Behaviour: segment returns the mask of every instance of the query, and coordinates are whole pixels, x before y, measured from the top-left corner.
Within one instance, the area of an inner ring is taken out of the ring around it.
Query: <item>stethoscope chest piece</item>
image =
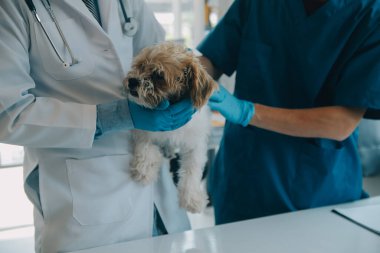
[[[126,11],[123,0],[119,0],[119,2],[124,19],[123,30],[124,35],[129,36],[127,37],[132,37],[137,33],[138,29],[138,21],[133,17],[129,17]]]
[[[132,17],[130,17],[129,16],[128,21],[125,22],[123,26],[124,34],[129,37],[133,37],[137,32],[138,28],[138,23],[136,19]]]

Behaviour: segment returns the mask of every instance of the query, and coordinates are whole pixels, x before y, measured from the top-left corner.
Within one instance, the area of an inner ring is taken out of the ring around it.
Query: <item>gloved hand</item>
[[[229,121],[233,123],[242,125],[243,126],[247,126],[252,118],[255,112],[254,108],[254,104],[248,101],[242,100],[237,98],[230,93],[221,85],[219,85],[219,90],[215,91],[210,98],[208,104],[212,110],[215,110],[219,112]]]
[[[95,136],[97,137],[107,132],[120,130],[137,129],[149,131],[167,131],[174,130],[186,124],[191,119],[194,112],[196,111],[190,100],[183,100],[172,105],[166,100],[161,103],[156,109],[149,109],[132,102],[126,99],[123,100],[120,100],[109,103],[97,105],[97,130]]]
[[[192,117],[196,110],[193,105],[190,99],[186,99],[172,105],[166,100],[161,103],[157,108],[153,109],[148,109],[137,104],[129,101],[129,109],[133,123],[134,123],[134,128],[149,131],[170,131],[179,128],[187,123]]]

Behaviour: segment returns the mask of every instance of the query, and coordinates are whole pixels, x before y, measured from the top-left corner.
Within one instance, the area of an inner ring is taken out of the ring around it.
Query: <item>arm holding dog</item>
[[[151,131],[168,131],[176,129],[187,123],[191,118],[195,110],[189,100],[184,100],[170,106],[168,101],[163,101],[157,108],[153,109],[147,108],[125,99],[109,103],[97,105],[97,122],[96,127],[97,127],[95,136],[98,137],[104,133],[123,130],[137,129]]]

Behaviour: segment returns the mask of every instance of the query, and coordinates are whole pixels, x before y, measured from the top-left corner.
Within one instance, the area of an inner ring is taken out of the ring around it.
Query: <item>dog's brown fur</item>
[[[138,81],[138,86],[133,88],[135,91],[135,96],[129,96],[135,102],[149,108],[154,108],[158,105],[165,99],[169,100],[172,104],[183,98],[188,97],[192,100],[193,104],[196,108],[200,108],[206,104],[213,91],[218,87],[215,81],[207,73],[196,56],[189,50],[178,44],[170,42],[166,42],[143,49],[134,60],[132,68],[124,82],[125,87],[127,91],[131,92],[129,83],[132,78]]]

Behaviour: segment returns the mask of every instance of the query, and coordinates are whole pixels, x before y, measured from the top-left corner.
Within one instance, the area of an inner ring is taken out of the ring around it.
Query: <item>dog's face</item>
[[[148,108],[154,108],[166,99],[172,104],[183,98],[187,97],[191,99],[195,107],[199,108],[206,104],[208,99],[217,85],[213,79],[209,76],[193,53],[182,46],[174,43],[167,42],[143,49],[135,58],[130,71],[124,81],[125,88],[130,100]]]

